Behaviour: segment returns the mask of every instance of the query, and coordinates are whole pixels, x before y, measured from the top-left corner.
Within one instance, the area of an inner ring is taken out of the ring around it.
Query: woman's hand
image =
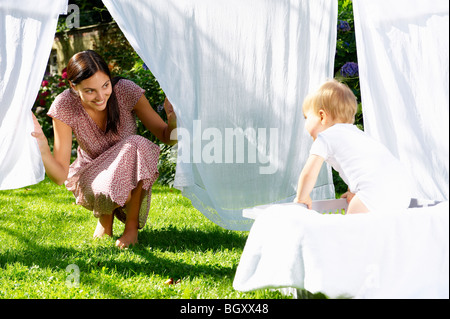
[[[164,104],[164,108],[166,113],[169,124],[169,126],[171,122],[176,121],[176,115],[174,111],[173,107],[170,101],[166,98],[165,99]]]
[[[53,155],[50,149],[47,138],[46,138],[38,121],[33,113],[34,131],[30,134],[36,138],[41,154],[46,173],[49,177],[52,180],[59,185],[62,185],[67,178],[69,170],[71,152],[72,142],[72,129],[66,124],[53,118],[54,140]]]
[[[170,138],[170,142],[167,144],[171,145],[175,144],[177,142],[176,137],[177,136],[174,137],[172,133],[177,127],[177,118],[172,105],[170,101],[166,98],[164,102],[164,107],[167,117],[168,130]]]
[[[32,113],[33,120],[34,126],[34,130],[31,134],[32,136],[36,138],[41,154],[41,155],[45,154],[49,154],[47,153],[50,152],[50,148],[48,142],[48,141],[35,115]]]

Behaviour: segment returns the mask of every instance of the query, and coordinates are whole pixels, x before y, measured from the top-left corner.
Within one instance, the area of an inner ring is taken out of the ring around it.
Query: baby
[[[335,80],[328,80],[317,91],[307,96],[303,105],[306,129],[314,141],[311,148],[309,156],[299,178],[296,198],[294,202],[306,204],[310,208],[312,203],[310,194],[316,182],[321,167],[324,161],[328,163],[337,171],[348,186],[349,190],[341,196],[347,199],[348,205],[347,213],[361,213],[389,208],[390,209],[404,209],[408,207],[410,202],[409,181],[408,174],[397,158],[392,155],[386,147],[353,125],[357,106],[357,101],[355,95],[346,85]]]

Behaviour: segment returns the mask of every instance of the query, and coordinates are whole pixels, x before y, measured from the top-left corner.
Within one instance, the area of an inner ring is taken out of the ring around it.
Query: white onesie
[[[411,195],[409,187],[410,178],[398,159],[394,157],[386,147],[372,138],[352,124],[344,124],[338,123],[320,133],[310,149],[310,154],[320,156],[336,170],[347,185],[352,193],[355,193],[370,211],[385,209],[403,209],[409,206]]]

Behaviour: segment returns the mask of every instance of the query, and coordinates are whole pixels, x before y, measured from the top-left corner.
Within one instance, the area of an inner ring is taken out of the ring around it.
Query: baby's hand
[[[307,196],[309,197],[303,199],[296,197],[293,202],[296,203],[298,203],[306,205],[308,209],[311,209],[312,207],[312,200],[310,196]]]
[[[352,200],[355,195],[355,194],[349,191],[348,191],[340,196],[342,197],[340,198],[346,198],[348,204],[349,204],[351,200]]]

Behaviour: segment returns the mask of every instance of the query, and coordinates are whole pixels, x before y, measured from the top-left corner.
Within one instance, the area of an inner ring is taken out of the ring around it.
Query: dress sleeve
[[[47,114],[47,115],[51,117],[59,120],[63,122],[69,126],[73,128],[76,122],[76,117],[74,113],[74,100],[69,90],[66,90],[57,96],[53,102]]]
[[[115,94],[121,109],[125,109],[131,111],[134,107],[143,94],[146,91],[132,81],[125,79],[120,79],[114,87]]]

